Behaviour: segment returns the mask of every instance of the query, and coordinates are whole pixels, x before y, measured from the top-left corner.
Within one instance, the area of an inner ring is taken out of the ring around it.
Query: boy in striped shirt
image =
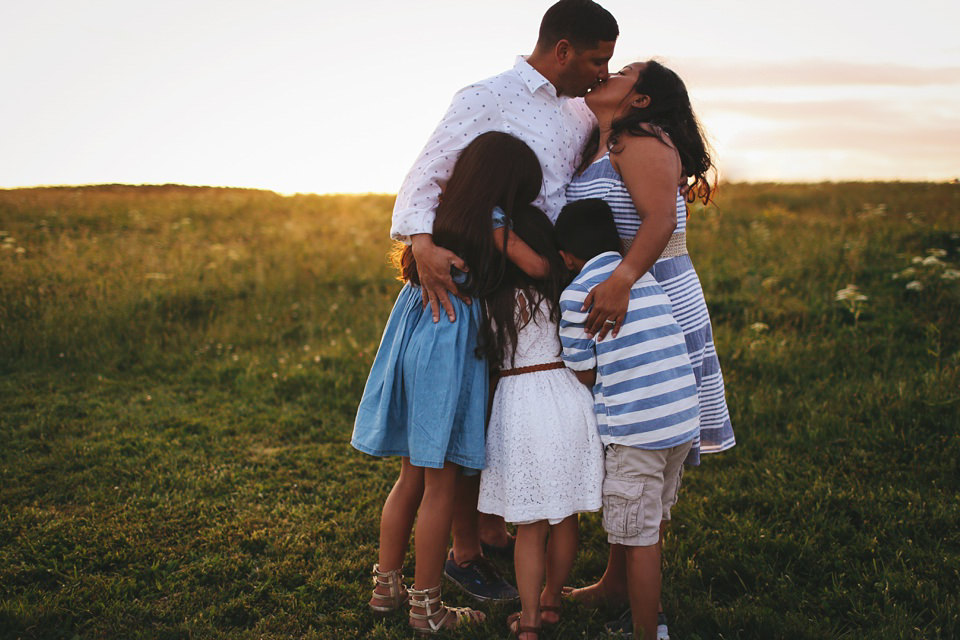
[[[601,200],[591,199],[569,203],[561,212],[555,226],[560,252],[566,265],[576,275],[561,297],[560,335],[565,363],[593,391],[600,435],[605,448],[605,479],[603,485],[603,521],[610,545],[624,545],[628,591],[633,621],[656,619],[660,595],[660,551],[663,524],[670,520],[670,508],[676,503],[684,460],[699,432],[699,410],[696,384],[682,330],[673,317],[670,300],[650,272],[643,275],[632,287],[628,309],[619,333],[598,341],[584,330],[588,312],[581,307],[592,288],[605,280],[621,261],[621,244],[609,206]]]

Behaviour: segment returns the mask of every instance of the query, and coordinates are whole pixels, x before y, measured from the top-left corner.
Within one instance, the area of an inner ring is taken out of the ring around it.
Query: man
[[[518,58],[513,68],[460,90],[409,172],[399,192],[393,214],[391,237],[412,244],[423,292],[424,304],[430,304],[435,322],[439,321],[441,308],[452,322],[455,316],[448,296],[458,292],[451,276],[451,266],[464,270],[469,269],[457,255],[433,243],[431,232],[436,206],[460,150],[479,134],[493,130],[509,133],[526,142],[537,155],[544,173],[544,187],[535,203],[554,221],[565,203],[564,192],[578,165],[581,151],[595,123],[592,115],[579,98],[609,77],[608,66],[619,32],[616,21],[610,13],[591,0],[560,0],[545,12],[533,54]],[[481,542],[504,548],[510,543],[502,519],[486,516],[479,518],[476,508],[480,476],[459,478],[453,526],[453,548],[445,567],[446,574],[475,597],[487,600],[515,600],[517,591],[504,581],[482,554]]]

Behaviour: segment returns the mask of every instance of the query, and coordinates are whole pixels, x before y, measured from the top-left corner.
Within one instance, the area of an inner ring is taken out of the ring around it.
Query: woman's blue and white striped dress
[[[725,399],[723,378],[713,340],[710,318],[699,279],[688,254],[672,257],[661,257],[649,271],[666,292],[672,303],[674,317],[683,330],[686,343],[698,387],[701,426],[699,449],[695,445],[687,462],[699,464],[699,453],[713,453],[731,448],[736,443]],[[621,239],[631,243],[636,234],[641,222],[625,184],[613,166],[607,154],[573,179],[566,192],[568,202],[589,198],[601,198],[610,205]],[[684,196],[678,191],[676,202],[677,222],[673,237],[686,232],[687,212]]]

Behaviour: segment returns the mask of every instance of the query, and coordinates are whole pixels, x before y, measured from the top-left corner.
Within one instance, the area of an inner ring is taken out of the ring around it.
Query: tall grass
[[[363,457],[347,444],[357,401],[398,285],[387,261],[390,196],[291,196],[252,190],[114,186],[0,191],[0,637],[407,638],[402,618],[376,622],[363,606],[376,547],[379,509],[397,470],[396,462]],[[950,638],[958,636],[960,440],[960,279],[960,187],[912,182],[809,185],[722,185],[716,206],[692,208],[689,243],[710,306],[739,446],[689,471],[666,543],[664,600],[674,638]],[[582,548],[572,580],[582,584],[599,576],[605,561],[604,535],[596,516],[582,520]],[[594,612],[570,604],[552,637],[596,637],[610,611]],[[459,637],[502,637],[504,606],[486,624]]]

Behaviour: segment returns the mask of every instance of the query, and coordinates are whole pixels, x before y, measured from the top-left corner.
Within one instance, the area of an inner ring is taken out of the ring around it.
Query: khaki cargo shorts
[[[605,450],[605,477],[602,490],[604,528],[608,534],[608,543],[632,546],[650,546],[658,543],[660,523],[671,519],[670,510],[676,503],[683,470],[683,463],[693,443],[688,442],[668,449],[658,450],[647,450],[616,444],[606,445]]]

